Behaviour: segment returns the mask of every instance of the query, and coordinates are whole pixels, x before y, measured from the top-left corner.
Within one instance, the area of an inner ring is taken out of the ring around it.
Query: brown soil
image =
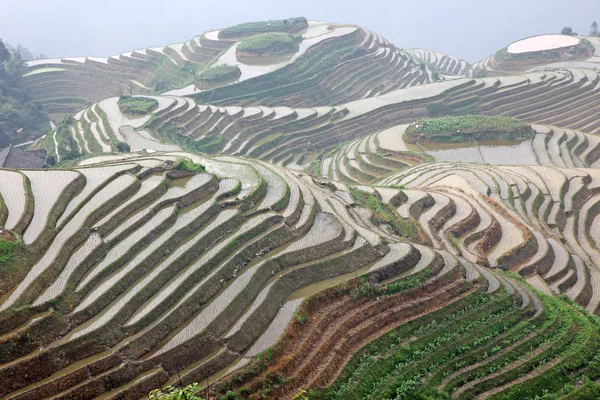
[[[331,298],[321,294],[311,301],[308,306],[301,309],[299,315],[307,315],[306,321],[302,325],[297,321],[292,322],[273,354],[270,366],[257,375],[242,373],[232,378],[230,383],[239,388],[243,386],[249,390],[250,398],[265,398],[262,392],[269,380],[276,376],[285,382],[282,386],[272,387],[266,398],[273,399],[281,399],[292,398],[301,388],[322,387],[331,384],[354,353],[368,343],[403,324],[446,306],[447,304],[467,295],[477,289],[466,284],[457,272],[447,277],[439,279],[431,279],[420,287],[389,296],[354,298],[347,294]],[[247,370],[252,370],[252,363]]]

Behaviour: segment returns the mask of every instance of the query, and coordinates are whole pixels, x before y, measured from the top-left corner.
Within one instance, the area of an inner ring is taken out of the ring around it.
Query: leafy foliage
[[[7,146],[11,142],[16,143],[25,141],[27,137],[34,138],[49,129],[48,118],[41,103],[32,101],[28,89],[23,86],[21,69],[22,63],[20,54],[15,51],[10,51],[0,39],[0,148]],[[23,127],[22,133],[17,132]]]
[[[293,53],[298,51],[299,47],[298,43],[302,40],[300,36],[286,33],[264,33],[262,34],[254,35],[244,40],[238,45],[237,50],[244,52],[260,54],[277,55]]]
[[[129,152],[131,151],[130,146],[128,143],[117,141],[115,145],[115,149],[116,148],[118,152]]]
[[[234,37],[244,35],[271,32],[294,32],[306,28],[308,25],[308,20],[304,17],[297,17],[288,19],[274,20],[260,21],[245,23],[226,28],[219,32],[219,37],[221,38]]]
[[[66,115],[58,125],[54,134],[57,138],[58,148],[54,149],[56,153],[61,155],[61,162],[63,162],[75,159],[81,156],[81,154],[74,139],[69,130],[69,126],[73,123],[73,115]],[[51,143],[54,143],[53,139]]]
[[[118,101],[119,108],[122,112],[131,114],[140,115],[144,115],[148,114],[155,109],[158,108],[158,101],[154,99],[146,97],[137,97],[122,95]]]

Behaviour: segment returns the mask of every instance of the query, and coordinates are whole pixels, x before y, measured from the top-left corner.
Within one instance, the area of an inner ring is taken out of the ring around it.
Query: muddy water
[[[530,141],[514,142],[516,141],[488,140],[490,141],[471,142],[458,144],[440,143],[429,143],[421,146],[420,152],[424,152],[434,157],[437,161],[458,162],[468,162],[485,164],[506,165],[539,165]]]
[[[240,56],[236,59],[241,63],[250,66],[268,66],[276,64],[288,63],[292,61],[294,53],[286,55],[278,56],[267,56],[245,57]]]
[[[366,265],[358,270],[329,279],[312,284],[297,290],[287,297],[286,304],[301,300],[323,290],[337,285],[368,272],[373,263]],[[242,355],[242,356],[222,370],[213,375],[200,384],[203,389],[206,385],[206,382],[212,383],[236,371],[238,366],[243,367],[247,360],[246,355]],[[301,265],[291,268],[286,272],[290,271],[305,265],[306,264],[301,264]],[[263,287],[272,282],[277,277],[272,277]],[[284,329],[288,326],[286,322]],[[249,347],[252,348],[256,343]],[[273,328],[271,323],[269,327]]]

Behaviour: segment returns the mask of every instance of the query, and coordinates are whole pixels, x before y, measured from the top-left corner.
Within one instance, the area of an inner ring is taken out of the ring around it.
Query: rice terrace
[[[473,65],[454,56],[422,48],[404,49],[362,26],[295,18],[250,22],[202,33],[184,42],[130,51],[105,58],[89,56],[22,61],[16,50],[0,44],[0,399],[215,399],[395,399],[600,400],[600,34],[550,33],[516,40]]]

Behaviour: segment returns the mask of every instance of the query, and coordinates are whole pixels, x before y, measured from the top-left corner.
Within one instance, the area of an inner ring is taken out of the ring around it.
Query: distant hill
[[[440,80],[437,74],[428,66],[375,33],[353,25],[343,25],[296,18],[287,20],[255,22],[203,33],[185,42],[137,50],[109,57],[82,57],[28,61],[23,81],[34,98],[44,103],[51,112],[74,112],[108,97],[139,94],[150,95],[162,94],[195,97],[198,101],[231,105],[255,104],[288,106],[340,104],[349,101],[377,95],[401,88],[420,85]],[[292,53],[279,56],[244,57],[238,57],[237,47],[244,40],[267,31],[290,32],[299,37]],[[222,74],[222,80],[212,79],[208,89],[205,81],[206,71],[233,72]]]

